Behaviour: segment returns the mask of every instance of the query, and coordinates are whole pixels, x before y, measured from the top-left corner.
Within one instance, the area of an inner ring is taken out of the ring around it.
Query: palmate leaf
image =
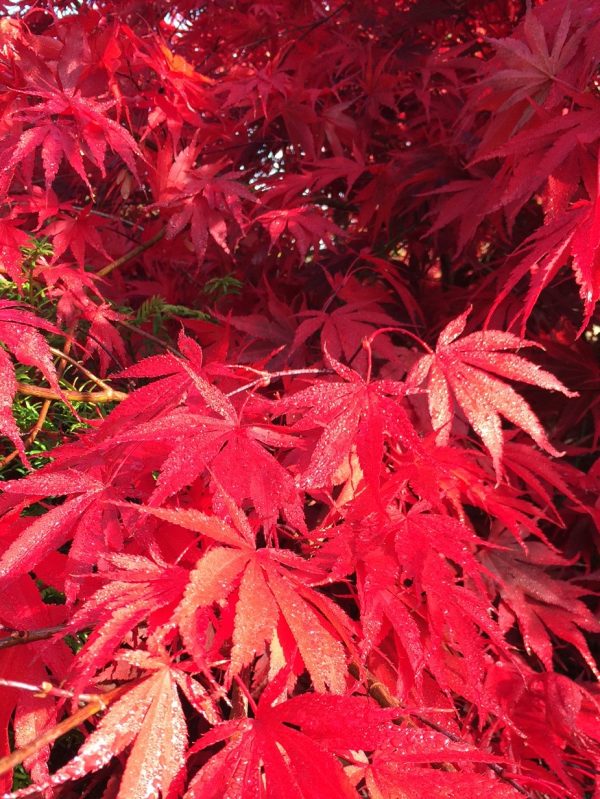
[[[142,555],[113,554],[104,556],[106,567],[99,570],[98,576],[105,583],[90,596],[82,607],[70,619],[67,629],[73,632],[90,627],[92,631],[82,650],[78,653],[76,674],[72,678],[73,687],[84,687],[97,672],[106,667],[114,657],[123,640],[141,623],[145,623],[148,635],[155,633],[166,615],[162,608],[167,608],[171,613],[180,600],[188,578],[188,570],[176,565],[156,562]]]
[[[497,579],[505,627],[509,627],[515,618],[521,630],[526,649],[538,656],[546,669],[551,673],[553,668],[553,645],[550,634],[569,643],[576,648],[596,678],[600,680],[600,671],[585,639],[583,631],[597,635],[600,631],[600,623],[581,599],[588,591],[564,580],[557,580],[545,571],[543,566],[565,566],[568,562],[539,542],[527,542],[527,554],[505,535],[498,539],[497,543],[502,545],[501,549],[486,553],[483,558]]]
[[[119,792],[121,796],[133,799],[156,799],[164,797],[184,764],[188,738],[185,719],[177,687],[186,683],[187,675],[156,658],[151,658],[144,652],[136,653],[130,652],[128,660],[133,664],[152,670],[148,676],[130,689],[110,706],[96,728],[86,739],[73,759],[41,784],[33,785],[10,794],[13,798],[28,796],[82,777],[100,769],[131,746],[124,772],[121,778]]]
[[[478,799],[484,795],[490,799],[517,799],[523,795],[509,785],[495,778],[495,774],[488,769],[482,770],[477,764],[494,762],[494,758],[461,741],[450,739],[439,732],[429,729],[412,729],[406,726],[393,731],[388,740],[373,756],[371,764],[359,773],[364,777],[371,799],[470,799]],[[458,764],[458,768],[446,766],[436,770],[431,767],[434,762]]]
[[[236,585],[240,585],[235,611],[231,671],[241,668],[264,650],[266,642],[271,642],[277,636],[284,645],[287,658],[292,658],[296,646],[317,691],[344,693],[346,684],[346,658],[344,648],[336,636],[330,631],[332,618],[337,623],[342,620],[349,638],[350,623],[334,605],[300,582],[292,573],[282,569],[276,557],[258,556],[251,551],[214,547],[200,560],[192,573],[182,601],[174,613],[184,639],[193,656],[196,650],[195,638],[197,634],[196,615],[198,611],[215,603],[231,602]],[[290,645],[284,641],[289,635]]]
[[[493,330],[472,333],[461,338],[470,312],[470,308],[446,326],[439,336],[435,352],[421,356],[411,369],[406,381],[409,389],[426,387],[430,416],[439,444],[449,443],[455,413],[453,406],[454,399],[475,431],[479,435],[490,454],[496,474],[500,476],[502,469],[503,439],[501,416],[529,434],[541,448],[556,456],[561,454],[553,447],[539,421],[529,405],[505,380],[516,380],[548,390],[558,391],[569,397],[577,394],[568,390],[557,378],[521,356],[508,351],[536,344],[509,333]]]
[[[358,373],[333,358],[324,345],[325,362],[344,382],[313,381],[309,387],[287,396],[275,404],[276,412],[283,413],[304,410],[301,425],[302,429],[312,426],[323,429],[311,454],[310,460],[300,479],[300,485],[308,489],[328,485],[337,469],[348,456],[354,444],[367,484],[374,489],[373,498],[378,487],[386,436],[391,437],[404,448],[420,449],[419,439],[407,413],[398,398],[404,391],[404,384],[389,380],[365,381]]]
[[[40,151],[46,189],[50,189],[57,177],[62,161],[66,161],[93,194],[93,190],[87,170],[94,165],[105,178],[108,147],[120,157],[132,175],[138,179],[136,157],[141,156],[141,152],[135,140],[127,130],[107,113],[116,103],[106,91],[101,99],[85,93],[84,85],[85,71],[83,66],[88,55],[86,37],[78,20],[74,20],[72,29],[52,55],[46,59],[24,35],[14,40],[8,49],[7,56],[14,66],[21,70],[25,86],[21,90],[31,104],[24,103],[11,118],[10,135],[5,136],[0,146],[4,165],[0,191],[5,192],[20,170],[30,175],[34,167],[36,151]]]
[[[322,582],[327,576],[313,569],[296,555],[271,549],[256,550],[247,537],[215,517],[207,517],[192,510],[172,510],[147,507],[140,510],[173,523],[199,532],[210,539],[232,544],[228,546],[212,546],[198,561],[189,578],[184,595],[174,614],[187,648],[200,664],[204,661],[199,629],[209,621],[202,611],[215,605],[234,607],[233,650],[229,673],[234,674],[264,650],[265,644],[277,636],[284,646],[287,657],[293,658],[296,647],[317,690],[343,694],[346,684],[346,653],[340,638],[350,646],[352,624],[345,614],[330,600],[312,588],[310,584]]]
[[[87,463],[88,470],[76,471],[70,468],[57,469],[53,472],[35,472],[24,479],[6,482],[3,487],[5,506],[21,508],[34,505],[41,496],[65,497],[63,503],[50,508],[44,515],[34,517],[18,534],[11,533],[11,517],[6,513],[1,523],[8,533],[10,542],[5,547],[0,558],[0,585],[9,585],[20,573],[34,569],[43,559],[56,549],[71,541],[68,558],[69,567],[65,588],[68,598],[73,599],[80,589],[78,577],[92,571],[100,553],[108,549],[114,535],[118,541],[122,535],[113,501],[122,498],[121,491],[101,481],[110,478],[99,470],[97,464],[91,466]]]
[[[367,698],[327,696],[307,694],[277,703],[287,676],[285,672],[279,674],[264,692],[258,705],[255,718],[229,722],[219,725],[200,740],[196,749],[203,749],[217,742],[229,740],[225,747],[212,757],[193,779],[186,794],[186,799],[220,799],[225,795],[230,799],[245,799],[249,797],[271,797],[275,799],[356,799],[357,795],[337,756],[358,749],[372,749],[385,739],[392,713],[381,709]],[[227,793],[222,792],[226,783]]]
[[[120,405],[91,414],[89,430],[64,438],[62,403],[49,405],[47,431],[58,439],[50,463],[25,480],[11,461],[0,505],[0,672],[0,745],[20,749],[0,770],[21,758],[39,794],[94,799],[320,799],[534,799],[586,799],[598,792],[598,709],[590,637],[598,631],[595,610],[599,473],[591,464],[598,444],[595,325],[573,346],[579,312],[573,272],[590,322],[598,296],[598,182],[600,21],[591,0],[473,3],[424,0],[338,3],[251,0],[202,4],[180,0],[170,14],[163,0],[0,2],[0,193],[4,199],[0,246],[9,297],[29,292],[71,337],[61,384],[77,389],[116,368]],[[54,393],[51,357],[23,327],[45,338],[50,328],[3,314],[1,306],[0,431],[11,451],[18,442],[10,407],[17,361]],[[441,330],[438,346],[418,353],[403,337],[417,331],[427,341]],[[527,322],[527,337],[548,347],[528,355],[529,341],[502,331]],[[159,330],[142,310],[157,296],[164,311]],[[79,755],[72,740],[42,737],[78,724]],[[566,387],[582,394],[574,412],[566,412]],[[491,331],[473,333],[490,308]],[[32,233],[47,246],[24,248]],[[558,341],[571,360],[550,354]],[[476,303],[472,319],[457,314]]]
[[[202,352],[196,343],[181,333],[179,340],[180,347],[186,356],[186,360],[168,356],[157,356],[127,370],[125,374],[156,376],[171,373],[172,375],[132,393],[117,411],[117,417],[132,410],[131,424],[112,440],[118,443],[146,441],[164,446],[165,455],[151,500],[152,504],[159,505],[203,474],[210,475],[210,480],[240,505],[249,499],[267,527],[274,524],[281,510],[295,527],[306,529],[298,490],[291,475],[266,448],[290,448],[301,442],[284,427],[266,424],[260,404],[256,411],[252,402],[245,402],[241,412],[219,387],[208,380],[209,375],[202,368]],[[149,421],[144,422],[154,405],[157,411]],[[187,408],[176,407],[183,398]]]

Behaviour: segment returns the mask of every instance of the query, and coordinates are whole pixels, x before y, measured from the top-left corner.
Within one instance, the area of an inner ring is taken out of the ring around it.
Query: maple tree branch
[[[86,402],[94,404],[99,404],[124,401],[128,395],[126,392],[118,391],[108,387],[105,390],[97,392],[82,392],[74,390],[67,390],[63,391],[63,396],[49,388],[34,385],[26,383],[18,383],[17,393],[27,396],[33,396],[51,400],[62,400],[63,397],[71,401]]]
[[[44,681],[38,685],[28,683],[24,682],[0,678],[0,687],[13,688],[19,690],[23,690],[34,693],[37,698],[45,698],[49,696],[60,698],[76,699],[79,703],[86,703],[101,700],[101,695],[85,693],[81,694],[76,694],[72,691],[54,686],[49,682]]]
[[[166,232],[166,228],[162,228],[153,236],[145,242],[142,243],[133,248],[119,258],[106,265],[95,274],[101,277],[105,277],[113,271],[139,255],[151,247],[163,238]]]
[[[89,213],[109,220],[118,222],[130,227],[134,227],[137,226],[143,230],[143,226],[136,221],[112,214],[95,209],[90,209]],[[71,205],[72,209],[79,212],[86,210],[85,206]]]
[[[117,687],[103,695],[97,695],[87,704],[43,734],[23,747],[0,759],[0,775],[11,770],[44,747],[71,730],[79,726],[90,717],[104,710],[130,688],[130,684]]]
[[[246,390],[252,389],[256,386],[267,387],[274,379],[278,379],[287,376],[331,374],[331,369],[316,368],[285,370],[274,372],[262,372],[251,367],[241,365],[233,365],[234,368],[243,368],[260,375],[257,379],[226,394],[227,398],[233,396]]]
[[[59,379],[62,376],[66,367],[67,361],[74,362],[69,355],[73,341],[73,335],[77,325],[74,322],[69,328],[67,332],[67,336],[62,350],[57,350],[51,346],[50,351],[61,356],[57,366],[57,375]],[[52,400],[48,398],[44,400],[37,419],[26,440],[26,445],[31,445],[36,439],[42,429],[51,406]],[[15,455],[17,454],[17,450],[15,450]]]
[[[20,645],[36,642],[50,638],[57,633],[62,631],[66,625],[61,625],[46,627],[28,631],[15,630],[11,632],[9,636],[5,638],[0,638],[0,650]]]
[[[50,346],[50,351],[64,361],[66,361],[75,367],[90,380],[106,391],[111,390],[110,386],[76,360],[69,356],[68,352],[64,352]],[[64,370],[64,366],[62,370],[59,363],[60,375]]]
[[[370,696],[383,708],[400,707],[400,702],[391,693],[384,684],[379,681],[369,672],[363,669],[363,673],[366,673],[367,683],[367,689]],[[355,662],[351,662],[348,666],[348,672],[357,680],[362,680],[361,669],[359,665]]]

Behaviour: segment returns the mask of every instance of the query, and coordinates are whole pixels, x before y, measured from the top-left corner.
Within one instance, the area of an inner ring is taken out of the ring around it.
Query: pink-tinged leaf
[[[515,618],[522,632],[525,647],[536,654],[549,672],[553,671],[553,646],[549,633],[569,643],[577,649],[596,678],[600,680],[600,671],[591,653],[582,631],[597,635],[600,631],[600,623],[580,598],[590,592],[571,583],[553,578],[539,566],[547,565],[562,565],[566,562],[559,555],[554,555],[541,543],[529,543],[527,556],[504,536],[501,540],[505,551],[492,551],[485,554],[485,561],[497,577],[498,589],[503,605]]]
[[[335,360],[325,349],[326,361],[347,383],[316,381],[308,388],[284,398],[276,403],[277,412],[309,408],[303,419],[303,425],[311,424],[324,429],[313,450],[309,464],[302,478],[302,486],[308,488],[328,485],[337,469],[349,455],[354,443],[365,476],[372,489],[378,486],[385,436],[388,436],[402,446],[420,447],[418,437],[406,412],[395,396],[404,392],[403,384],[386,381],[365,382],[358,373]]]
[[[265,643],[271,641],[276,629],[279,612],[277,604],[266,582],[262,571],[255,562],[251,560],[245,571],[241,581],[232,638],[233,644],[229,669],[229,675],[238,674],[242,668],[250,663],[255,655],[260,653]]]
[[[25,571],[31,570],[46,554],[63,545],[71,536],[73,528],[79,521],[83,513],[90,507],[95,497],[88,494],[84,494],[66,501],[58,507],[52,509],[42,516],[35,519],[4,551],[0,559],[0,580],[4,583],[10,581]]]
[[[156,799],[167,794],[170,786],[185,763],[185,753],[187,745],[187,729],[174,675],[168,667],[163,667],[134,687],[110,706],[95,730],[86,739],[73,759],[57,771],[43,784],[33,785],[15,792],[11,796],[24,797],[68,782],[99,770],[131,745],[121,782],[120,792],[132,799]]]
[[[77,672],[72,682],[77,685],[85,685],[99,669],[104,668],[114,657],[119,646],[138,625],[145,621],[149,635],[155,632],[160,609],[167,607],[171,613],[181,599],[187,583],[188,571],[178,566],[160,565],[143,556],[123,555],[105,556],[111,567],[99,571],[98,576],[106,583],[89,597],[71,619],[67,629],[75,631],[90,627],[92,631],[77,659]]]
[[[504,351],[533,343],[510,334],[493,330],[473,333],[460,338],[465,327],[469,310],[448,325],[440,334],[435,354],[423,355],[412,368],[407,378],[409,391],[425,385],[427,390],[430,416],[440,444],[449,442],[453,418],[450,396],[454,397],[469,423],[480,437],[491,455],[496,474],[500,476],[503,450],[502,416],[524,431],[542,448],[554,455],[560,455],[549,441],[538,419],[527,402],[510,385],[494,376],[521,381],[544,389],[559,391],[567,396],[575,396],[554,376],[519,355]]]
[[[282,578],[273,570],[268,571],[268,581],[282,614],[296,641],[302,658],[314,684],[316,690],[320,692],[328,691],[341,694],[345,692],[347,668],[345,651],[341,643],[323,626],[322,619],[311,607],[308,602],[304,601],[290,583]]]
[[[249,528],[245,525],[243,529],[238,530],[226,523],[221,519],[215,516],[209,516],[197,510],[182,508],[167,509],[140,505],[132,506],[135,511],[145,514],[148,514],[163,521],[178,525],[207,537],[216,542],[236,547],[247,545],[253,546],[254,540]]]
[[[191,617],[198,608],[207,607],[216,602],[221,602],[231,593],[235,581],[243,570],[251,555],[250,551],[242,551],[234,549],[215,547],[207,552],[198,562],[190,577],[184,596],[176,612],[176,618],[183,621]]]
[[[518,799],[523,795],[517,789],[499,780],[491,770],[483,771],[474,768],[474,764],[495,762],[495,758],[465,743],[447,737],[431,729],[402,727],[395,731],[388,743],[374,753],[371,764],[359,772],[364,777],[371,799],[420,799],[426,796],[454,799],[479,799],[484,796],[494,799]]]

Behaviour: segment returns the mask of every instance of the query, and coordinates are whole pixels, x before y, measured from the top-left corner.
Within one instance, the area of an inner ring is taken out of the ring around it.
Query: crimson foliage
[[[0,719],[5,796],[159,797],[442,799],[600,796],[600,696],[590,638],[597,634],[599,469],[593,464],[600,434],[597,300],[600,296],[600,23],[596,3],[578,0],[525,4],[517,0],[259,0],[40,2],[2,5],[0,156],[2,300],[0,304],[0,427],[6,454],[0,522]],[[65,431],[42,466],[26,451],[45,421],[26,441],[11,409],[17,391],[81,415],[82,403],[113,402],[75,434]],[[65,384],[60,349],[90,382],[85,393]],[[12,793],[11,768],[20,762],[24,772]]]

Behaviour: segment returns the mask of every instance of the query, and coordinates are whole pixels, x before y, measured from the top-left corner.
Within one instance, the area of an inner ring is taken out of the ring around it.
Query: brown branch
[[[94,392],[83,392],[72,390],[66,390],[62,392],[62,396],[51,389],[26,383],[18,383],[18,393],[27,396],[32,396],[50,400],[61,400],[65,398],[71,401],[86,402],[95,404],[99,404],[124,401],[129,395],[125,392],[118,391],[108,387],[102,391]]]
[[[82,374],[101,388],[105,390],[110,389],[110,386],[85,367],[75,359],[69,356],[68,352],[63,352],[50,346],[50,351],[55,355],[61,359],[57,370],[60,376],[62,375],[66,362],[77,368]]]
[[[67,337],[62,350],[56,350],[51,347],[51,351],[60,355],[60,360],[57,365],[57,377],[59,378],[63,375],[67,360],[71,360],[69,356],[73,341],[73,334],[75,330],[75,323],[70,326],[67,333]],[[46,420],[52,401],[48,398],[44,400],[37,419],[26,440],[26,445],[30,445],[34,443],[38,435],[41,431]]]
[[[379,682],[371,673],[365,670],[362,674],[360,668],[357,663],[353,662],[348,665],[348,671],[355,679],[360,680],[366,675],[368,693],[382,708],[399,707],[401,703],[391,693],[383,683]]]
[[[13,630],[7,638],[0,638],[0,650],[20,645],[36,642],[50,638],[63,630],[65,625],[56,625],[58,626],[47,627],[29,631]]]
[[[156,234],[146,241],[135,247],[119,258],[106,265],[100,270],[96,274],[101,277],[104,277],[113,271],[139,255],[151,247],[163,238],[166,232],[166,228],[161,228]]]
[[[76,694],[72,691],[60,688],[47,681],[44,681],[37,685],[20,681],[0,678],[0,687],[11,688],[33,693],[36,698],[44,699],[50,696],[61,698],[74,699],[81,705],[101,699],[101,695],[94,693],[88,693]]]
[[[50,743],[71,730],[79,726],[90,717],[104,710],[114,701],[129,689],[131,685],[127,684],[118,687],[102,695],[96,695],[92,701],[25,746],[0,759],[0,775],[9,771]]]

